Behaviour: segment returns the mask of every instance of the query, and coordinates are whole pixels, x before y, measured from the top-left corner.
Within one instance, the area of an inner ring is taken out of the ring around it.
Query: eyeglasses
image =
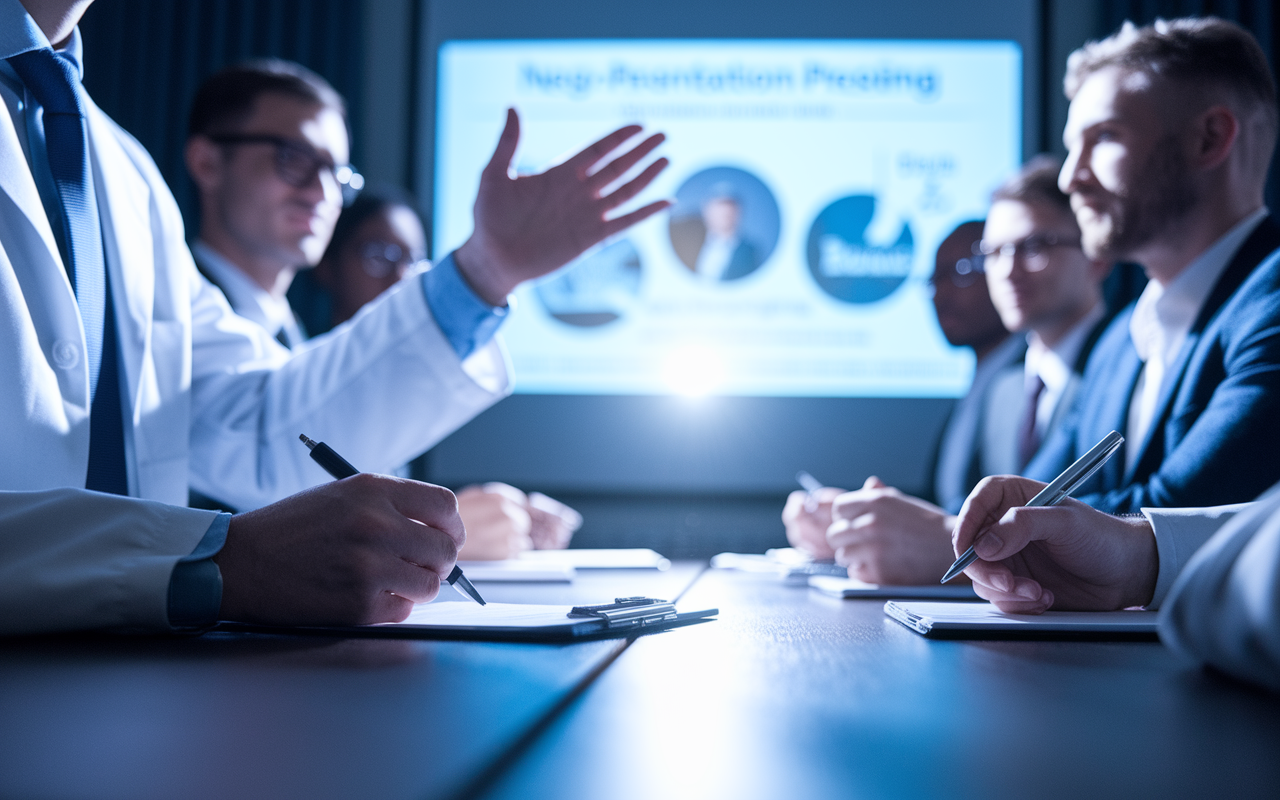
[[[370,277],[377,279],[406,272],[418,264],[424,263],[422,259],[414,259],[411,255],[398,245],[380,241],[370,241],[361,246],[359,252],[362,270]]]
[[[967,288],[984,279],[985,261],[984,257],[980,250],[979,243],[975,242],[971,247],[971,256],[959,259],[948,267],[940,270],[926,280],[930,288],[935,288],[937,281],[941,275],[945,275],[953,286],[962,289]]]
[[[364,178],[350,165],[336,165],[333,161],[318,154],[316,150],[306,143],[274,135],[245,133],[241,134],[214,134],[207,138],[221,145],[268,144],[275,146],[274,167],[276,175],[287,184],[296,188],[306,188],[317,175],[328,176],[337,184],[342,193],[344,205],[350,203],[364,185]]]
[[[984,242],[980,245],[986,264],[986,271],[999,277],[1010,274],[1016,257],[1021,256],[1024,270],[1028,272],[1040,272],[1049,265],[1050,250],[1059,247],[1079,248],[1081,244],[1080,238],[1061,238],[1053,234],[1033,234],[1019,241],[994,246]]]

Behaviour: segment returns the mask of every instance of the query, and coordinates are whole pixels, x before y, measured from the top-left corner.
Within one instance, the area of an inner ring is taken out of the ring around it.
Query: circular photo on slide
[[[756,176],[737,168],[722,166],[705,169],[689,177],[677,191],[669,220],[669,233],[672,246],[681,263],[698,277],[708,282],[727,282],[741,279],[757,271],[775,249],[780,231],[780,216],[777,202],[768,187]]]
[[[807,261],[812,277],[820,288],[835,299],[852,304],[865,304],[879,301],[889,296],[905,283],[913,264],[914,240],[910,227],[904,220],[895,241],[885,244],[868,242],[866,233],[875,215],[877,200],[874,195],[851,195],[835,201],[821,211],[813,223],[808,236]]]
[[[638,251],[630,240],[623,237],[585,254],[535,285],[535,294],[551,316],[562,323],[577,327],[595,327],[619,320],[635,304],[640,284],[641,263]]]

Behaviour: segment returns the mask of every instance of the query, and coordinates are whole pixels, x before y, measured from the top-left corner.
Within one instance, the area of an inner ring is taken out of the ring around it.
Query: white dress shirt
[[[1052,347],[1047,346],[1036,332],[1032,331],[1027,336],[1028,346],[1024,362],[1025,381],[1028,385],[1037,377],[1043,382],[1044,387],[1037,402],[1035,424],[1038,438],[1044,440],[1059,404],[1068,390],[1074,374],[1074,367],[1090,333],[1105,314],[1105,308],[1100,302],[1079,321]]]
[[[211,273],[215,283],[224,291],[228,301],[237,314],[259,324],[275,337],[280,338],[283,331],[283,340],[289,348],[296,347],[306,339],[286,298],[271,295],[244,272],[207,244],[198,240],[192,246],[192,253],[201,267]]]
[[[1177,358],[1184,341],[1207,298],[1231,260],[1247,238],[1269,213],[1263,206],[1238,223],[1195,259],[1167,287],[1154,280],[1149,281],[1138,301],[1130,320],[1130,335],[1139,357],[1145,364],[1131,397],[1127,427],[1126,470],[1132,469],[1150,427],[1169,368]]]

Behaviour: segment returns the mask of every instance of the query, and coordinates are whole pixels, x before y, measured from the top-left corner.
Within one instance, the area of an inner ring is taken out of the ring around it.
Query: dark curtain
[[[1138,24],[1148,24],[1159,18],[1212,15],[1236,22],[1251,32],[1257,39],[1268,58],[1274,76],[1277,71],[1276,43],[1280,41],[1280,17],[1273,8],[1272,0],[1100,0],[1097,36],[1102,37],[1116,30],[1126,19]],[[1275,210],[1280,199],[1280,174],[1273,163],[1268,179],[1266,198],[1269,206]]]
[[[96,0],[80,24],[85,50],[85,85],[97,104],[143,144],[153,157],[177,199],[191,236],[198,228],[198,201],[182,161],[189,104],[200,82],[219,68],[250,57],[278,57],[296,61],[324,76],[347,99],[352,127],[358,129],[362,75],[362,0]]]

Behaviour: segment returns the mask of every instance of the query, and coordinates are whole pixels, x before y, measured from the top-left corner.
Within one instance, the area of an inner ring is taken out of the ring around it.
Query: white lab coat
[[[190,553],[210,526],[213,513],[184,508],[189,486],[239,507],[255,508],[329,479],[298,440],[299,433],[327,442],[365,471],[388,471],[423,451],[505,394],[509,380],[503,349],[494,341],[462,364],[436,325],[417,281],[388,293],[345,326],[292,356],[259,327],[234,315],[221,294],[197,273],[186,245],[179,210],[157,169],[141,146],[91,103],[89,117],[92,160],[119,333],[130,499],[83,491],[89,449],[88,373],[83,329],[72,290],[14,125],[12,94],[0,101],[0,633],[111,627],[165,628],[168,579],[176,560]]]

